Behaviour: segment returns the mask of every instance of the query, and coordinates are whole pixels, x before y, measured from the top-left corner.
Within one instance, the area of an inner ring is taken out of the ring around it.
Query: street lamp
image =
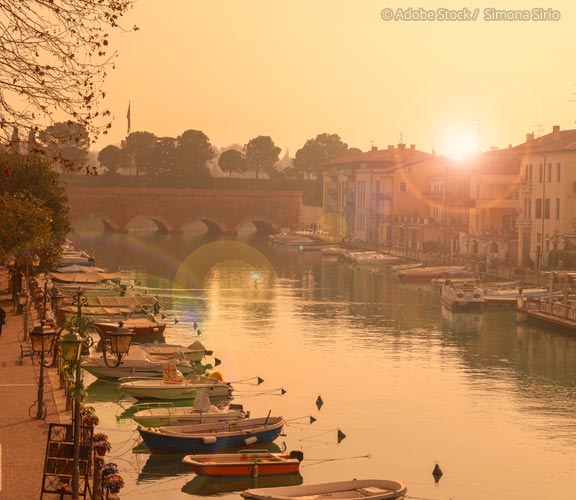
[[[73,452],[72,493],[72,500],[78,500],[79,496],[79,468],[80,446],[80,423],[81,417],[80,410],[81,392],[82,388],[81,377],[81,366],[80,359],[83,342],[82,338],[76,332],[70,332],[62,337],[60,344],[62,358],[67,362],[74,366],[75,374],[74,382],[75,392],[74,414],[73,421],[73,441],[74,445]]]
[[[51,298],[51,306],[53,311],[55,312],[62,307],[64,302],[65,296],[60,290],[54,288],[52,289]]]
[[[34,327],[30,333],[30,338],[32,346],[32,351],[36,354],[40,354],[40,369],[38,390],[36,419],[44,419],[46,416],[46,410],[43,402],[44,382],[44,374],[45,360],[45,355],[52,351],[56,331],[52,328],[44,324],[42,320],[39,326]]]
[[[23,339],[24,341],[28,340],[28,310],[27,303],[28,305],[29,296],[26,291],[23,290],[17,293],[18,301],[18,307],[19,311],[23,313],[23,328],[24,334]]]
[[[118,330],[108,333],[103,339],[103,358],[106,365],[112,368],[119,366],[124,356],[128,353],[132,338],[134,334],[129,329],[124,327],[122,322],[119,322]],[[108,362],[107,353],[108,346],[110,349],[110,353],[116,357],[116,361],[112,364]]]

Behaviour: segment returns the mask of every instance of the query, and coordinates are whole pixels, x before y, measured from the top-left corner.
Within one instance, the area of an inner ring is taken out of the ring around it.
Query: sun
[[[478,151],[478,141],[477,134],[470,130],[463,128],[454,128],[454,129],[447,131],[439,147],[439,153],[455,160],[462,160],[470,156]]]

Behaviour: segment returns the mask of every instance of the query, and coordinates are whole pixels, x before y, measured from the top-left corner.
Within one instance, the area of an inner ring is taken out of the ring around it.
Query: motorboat
[[[358,480],[354,479],[350,481],[331,482],[307,485],[272,488],[264,488],[248,489],[240,494],[245,498],[259,500],[335,500],[382,500],[403,499],[408,491],[404,482],[393,480],[380,480],[376,479]]]
[[[179,407],[169,403],[143,403],[136,405],[140,409],[131,417],[139,424],[146,427],[155,427],[175,425],[183,425],[203,423],[207,423],[213,421],[222,421],[237,420],[249,417],[249,412],[244,411],[242,405],[236,404],[230,404],[226,409],[221,409],[216,406],[211,404],[209,396],[204,392],[200,392],[195,398],[193,406],[187,406]]]
[[[483,309],[484,301],[484,292],[482,288],[476,284],[474,280],[465,279],[461,280],[455,279],[446,279],[442,286],[441,299],[443,305],[452,311],[477,310]]]
[[[174,372],[167,372],[166,368],[174,365],[165,366],[163,379],[119,380],[118,390],[138,399],[153,399],[176,400],[193,399],[201,391],[205,391],[210,397],[215,396],[226,396],[231,394],[233,390],[232,386],[211,376],[193,375],[184,378],[182,374],[176,375],[167,375],[167,373],[177,373],[174,366]]]
[[[460,272],[465,271],[465,266],[436,266],[432,267],[420,267],[409,269],[405,269],[398,272],[398,275],[400,282],[407,283],[413,282],[426,283],[430,283],[435,279],[445,279],[459,277],[463,277]],[[468,271],[465,272],[470,274]]]
[[[120,324],[134,333],[135,338],[142,337],[148,337],[159,336],[163,334],[167,326],[165,322],[159,322],[152,317],[148,312],[147,315],[143,317],[133,317],[127,316],[122,318],[115,322],[111,319],[107,320],[102,320],[94,322],[92,326],[96,329],[101,336],[105,336],[110,333],[116,332],[120,328]]]
[[[137,428],[147,448],[153,453],[207,453],[270,443],[279,436],[285,423],[283,417],[268,417],[250,418],[224,422],[217,422],[180,426],[169,426],[154,428]]]
[[[187,468],[199,475],[218,476],[250,476],[254,477],[283,474],[291,474],[299,472],[299,467],[304,455],[299,451],[293,451],[288,454],[272,453],[267,450],[255,449],[248,449],[233,453],[220,453],[187,455],[181,460]]]

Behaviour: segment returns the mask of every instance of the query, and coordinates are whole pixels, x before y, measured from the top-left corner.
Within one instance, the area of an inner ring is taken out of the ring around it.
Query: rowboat
[[[461,277],[466,277],[461,274],[465,269],[465,266],[436,266],[432,267],[421,267],[403,270],[398,273],[399,280],[404,283],[411,282],[419,282],[421,283],[426,282],[430,283],[434,279],[443,279]]]
[[[228,396],[233,390],[232,386],[217,379],[209,376],[196,375],[192,375],[187,378],[167,380],[167,378],[159,379],[129,380],[120,381],[118,388],[120,391],[130,395],[138,399],[165,399],[170,400],[193,399],[200,391],[204,391],[210,396]]]
[[[392,480],[380,480],[368,479],[315,484],[311,485],[292,486],[275,488],[264,488],[248,489],[240,494],[245,498],[260,500],[304,500],[332,500],[336,499],[341,500],[380,500],[401,499],[405,497],[407,488],[404,482]]]
[[[300,462],[303,458],[302,452],[294,451],[287,454],[272,453],[266,450],[255,449],[253,450],[241,450],[237,453],[197,454],[185,456],[182,461],[189,469],[199,475],[220,476],[250,476],[255,477],[271,475],[298,473]]]
[[[274,487],[294,485],[302,484],[303,478],[299,473],[270,476],[260,476],[256,478],[248,476],[215,476],[197,475],[182,487],[182,492],[189,494],[203,496],[221,495],[223,493],[242,491],[251,488]],[[150,455],[150,457],[160,457],[164,455]]]
[[[166,323],[161,323],[149,317],[131,318],[125,317],[121,319],[123,327],[127,328],[133,332],[136,338],[141,337],[149,337],[162,335],[166,328]],[[93,325],[96,330],[102,335],[104,335],[118,331],[119,326],[118,322],[114,322],[110,321],[95,322]]]
[[[217,422],[180,426],[170,426],[146,429],[137,428],[145,444],[152,453],[209,453],[255,445],[259,445],[272,442],[279,436],[285,423],[283,417],[274,417],[251,418],[226,422]]]
[[[195,399],[193,406],[177,407],[170,403],[142,403],[136,406],[140,408],[132,417],[137,423],[147,427],[155,427],[171,425],[184,425],[206,423],[213,421],[222,421],[237,420],[249,417],[249,412],[244,411],[242,405],[230,405],[225,409],[221,409],[216,406],[211,404],[210,399],[206,393],[200,392]]]

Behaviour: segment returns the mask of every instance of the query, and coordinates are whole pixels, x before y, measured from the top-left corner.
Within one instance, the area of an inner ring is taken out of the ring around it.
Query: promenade
[[[48,414],[44,421],[30,417],[30,407],[37,401],[39,369],[38,357],[25,357],[21,365],[19,335],[23,334],[23,316],[15,314],[11,298],[8,292],[8,274],[6,268],[0,267],[0,302],[7,313],[6,324],[0,337],[0,500],[27,500],[40,498],[49,423],[70,423],[70,412],[65,412],[65,403],[64,390],[60,389],[56,368],[45,369],[45,386],[44,400]],[[35,323],[35,311],[31,311],[29,324],[31,329]],[[60,495],[46,494],[44,499],[60,498]]]

